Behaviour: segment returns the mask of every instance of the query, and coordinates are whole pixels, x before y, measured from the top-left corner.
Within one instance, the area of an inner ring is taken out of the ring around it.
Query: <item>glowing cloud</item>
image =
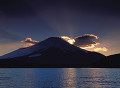
[[[61,38],[62,38],[71,44],[74,44],[75,42],[75,40],[67,36],[61,36]]]
[[[75,41],[74,45],[79,47],[86,48],[93,48],[94,46],[100,44],[92,40],[98,39],[98,37],[92,34],[84,34],[86,35],[76,37],[75,40]]]
[[[109,50],[105,47],[100,48],[102,47],[99,48],[95,48],[96,45],[101,44],[94,41],[95,40],[99,38],[99,37],[92,34],[84,34],[86,35],[75,37],[77,38],[71,38],[67,36],[60,36],[60,37],[69,43],[78,47],[84,49],[92,51],[98,51],[96,52],[101,51],[107,51]],[[30,38],[25,38],[27,39],[20,42],[26,43],[24,45],[24,47],[28,47],[33,45],[39,42],[40,41],[33,40]]]
[[[94,51],[107,51],[109,50],[105,47],[101,48],[95,48]]]
[[[39,42],[40,41],[32,40],[32,38],[26,38],[26,40],[20,41],[24,43],[25,43],[24,47],[28,47],[33,45]]]
[[[86,34],[82,36],[79,36],[75,38],[74,39],[67,36],[61,36],[61,38],[63,38],[65,40],[69,43],[74,45],[83,49],[89,50],[92,51],[90,50],[95,51],[107,51],[109,50],[105,47],[101,48],[94,48],[96,45],[101,44],[94,41],[95,40],[99,38],[99,37],[92,34]]]

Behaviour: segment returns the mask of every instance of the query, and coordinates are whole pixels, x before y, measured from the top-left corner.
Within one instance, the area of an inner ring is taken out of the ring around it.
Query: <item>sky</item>
[[[100,38],[94,40],[97,42],[101,44],[94,46],[97,48],[104,48],[104,47],[108,49],[106,52],[102,51],[98,51],[101,53],[105,55],[109,55],[113,54],[120,53],[120,49],[119,44],[120,46],[120,39],[119,41],[120,35],[120,3],[115,0],[64,0],[0,0],[0,55],[3,55],[10,52],[22,47],[24,47],[23,46],[20,41],[24,41],[27,37],[31,38],[36,41],[42,41],[45,39],[49,37],[56,36],[56,37],[61,36],[67,36],[74,39],[78,37],[79,36],[83,36],[86,34],[92,34],[99,37]]]

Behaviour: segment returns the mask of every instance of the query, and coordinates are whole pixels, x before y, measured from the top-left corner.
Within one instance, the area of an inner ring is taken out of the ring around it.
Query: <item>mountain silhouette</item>
[[[104,58],[105,56],[99,53],[95,52],[91,52],[80,48],[70,44],[61,38],[57,37],[51,37],[47,39],[32,46],[25,48],[21,48],[17,50],[7,54],[0,57],[0,67],[90,67],[92,64],[101,60],[101,58]]]
[[[93,64],[93,67],[99,67],[112,68],[120,68],[120,54],[116,54],[108,56]]]

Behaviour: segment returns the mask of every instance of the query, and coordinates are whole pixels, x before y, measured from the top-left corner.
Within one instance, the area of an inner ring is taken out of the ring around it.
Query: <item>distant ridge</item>
[[[113,54],[115,55],[111,55],[104,58],[94,64],[93,67],[99,67],[112,68],[120,68],[120,54]]]

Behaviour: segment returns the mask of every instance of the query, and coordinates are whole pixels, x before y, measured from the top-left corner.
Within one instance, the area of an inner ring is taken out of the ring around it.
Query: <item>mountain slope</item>
[[[81,49],[70,44],[62,39],[58,37],[51,37],[37,44],[30,47],[25,48],[21,48],[17,50],[2,56],[1,58],[0,56],[0,58],[4,59],[2,58],[14,58],[27,55],[37,51],[41,51],[41,52],[46,50],[51,47],[55,47],[60,49],[61,51],[66,52],[70,51],[73,52],[82,51],[86,53],[88,52],[88,51]]]
[[[98,62],[97,62],[92,66],[95,67],[100,67],[113,68],[120,68],[120,54],[113,54],[115,55],[111,55],[106,57],[102,59]]]
[[[56,67],[60,66],[64,67],[73,66],[75,67],[76,66],[80,67],[89,66],[93,63],[99,61],[100,59],[105,57],[105,56],[99,53],[87,51],[83,49],[82,49],[70,44],[64,40],[58,37],[51,37],[37,44],[30,47],[24,48],[19,49],[3,56],[2,55],[0,62],[0,66],[4,67],[4,66],[21,67],[47,67],[45,66],[49,67],[51,66]]]

